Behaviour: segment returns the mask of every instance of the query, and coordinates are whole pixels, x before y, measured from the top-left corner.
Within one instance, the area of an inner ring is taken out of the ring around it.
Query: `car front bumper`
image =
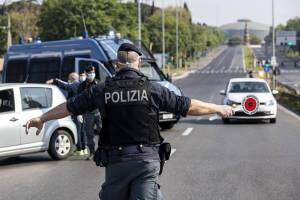
[[[257,112],[255,114],[251,115],[249,115],[244,112],[241,105],[235,108],[236,111],[234,115],[227,118],[228,119],[267,119],[276,118],[277,114],[277,105],[269,106],[264,105],[260,105]]]

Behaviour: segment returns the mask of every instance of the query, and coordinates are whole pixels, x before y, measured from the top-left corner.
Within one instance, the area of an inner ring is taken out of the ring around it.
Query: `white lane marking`
[[[192,132],[193,128],[189,127],[191,128],[187,128],[182,134],[182,136],[187,136]]]
[[[170,156],[172,156],[176,151],[177,150],[173,148],[172,147]]]
[[[298,120],[300,120],[300,117],[296,114],[293,112],[289,110],[283,106],[279,104],[278,103],[278,108],[291,116],[297,119]]]

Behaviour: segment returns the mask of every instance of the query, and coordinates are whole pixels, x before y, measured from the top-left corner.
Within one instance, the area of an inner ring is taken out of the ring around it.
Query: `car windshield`
[[[141,65],[140,71],[150,79],[148,80],[155,81],[162,81],[163,79],[162,77],[158,72],[153,65],[153,63],[149,62],[143,62],[142,67]]]
[[[267,87],[266,83],[262,82],[232,82],[230,86],[229,93],[268,93],[269,91],[268,87]]]

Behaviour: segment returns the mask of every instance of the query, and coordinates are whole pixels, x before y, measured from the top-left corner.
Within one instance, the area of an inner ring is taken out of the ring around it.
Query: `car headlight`
[[[274,100],[270,100],[266,102],[266,106],[271,106],[275,104]]]

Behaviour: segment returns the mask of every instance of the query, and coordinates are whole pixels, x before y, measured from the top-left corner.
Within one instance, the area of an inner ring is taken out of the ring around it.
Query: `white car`
[[[50,109],[66,101],[65,97],[56,86],[37,84],[0,84],[0,157],[6,157],[38,152],[48,151],[48,152],[52,158],[58,160],[67,158],[72,152],[74,144],[77,142],[77,133],[76,126],[70,117],[67,117],[63,119],[50,121],[45,124],[40,134],[37,137],[35,128],[31,128],[28,135],[25,132],[25,125],[28,120],[34,117],[40,116],[41,114],[46,112]]]
[[[223,102],[224,105],[229,105],[234,107],[235,113],[234,115],[228,118],[223,118],[223,122],[226,123],[230,122],[230,119],[269,119],[271,123],[276,123],[277,109],[277,102],[273,95],[278,94],[278,91],[274,90],[272,92],[268,84],[265,80],[256,78],[234,78],[229,81],[225,90],[220,91],[220,95],[225,95]]]

